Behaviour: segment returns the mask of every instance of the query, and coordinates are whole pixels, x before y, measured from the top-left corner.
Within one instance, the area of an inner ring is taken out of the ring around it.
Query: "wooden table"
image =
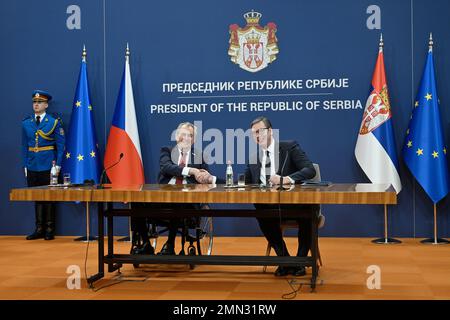
[[[39,187],[16,189],[12,189],[10,193],[10,201],[74,201],[93,202],[98,204],[98,273],[87,279],[90,284],[104,277],[104,265],[108,264],[108,273],[119,269],[124,263],[137,264],[181,264],[248,265],[312,266],[311,288],[314,290],[318,273],[317,259],[318,255],[318,241],[317,218],[315,214],[290,210],[181,210],[159,210],[155,212],[125,209],[113,209],[112,203],[116,202],[185,203],[212,203],[237,204],[241,203],[278,204],[380,204],[385,205],[397,203],[396,193],[392,186],[377,184],[333,184],[329,186],[311,187],[296,185],[284,190],[264,188],[247,187],[238,189],[229,189],[221,185],[164,185],[151,184],[147,185],[124,186],[106,185],[104,189],[99,189],[95,186],[62,188],[58,187]],[[158,218],[200,216],[225,217],[273,217],[290,218],[307,217],[311,218],[312,229],[311,242],[311,257],[243,256],[203,256],[131,255],[114,253],[113,228],[113,216],[145,216]],[[108,252],[106,256],[104,250],[104,217],[107,217]]]

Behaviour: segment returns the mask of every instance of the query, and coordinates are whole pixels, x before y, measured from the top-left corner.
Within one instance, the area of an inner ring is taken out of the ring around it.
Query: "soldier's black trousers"
[[[36,201],[35,204],[36,222],[36,227],[44,229],[45,227],[49,227],[54,230],[55,222],[55,203],[46,201]],[[44,171],[33,171],[27,170],[27,181],[28,187],[42,186],[50,184],[50,170]]]

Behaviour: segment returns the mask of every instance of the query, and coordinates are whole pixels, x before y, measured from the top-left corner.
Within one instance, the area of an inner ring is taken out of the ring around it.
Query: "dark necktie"
[[[185,157],[183,152],[181,152],[181,159],[179,165],[180,167],[184,168],[186,166]],[[176,184],[182,184],[183,182],[183,177],[177,177],[176,180]]]
[[[267,149],[266,152],[266,157],[265,166],[266,168],[270,168],[271,163],[270,160],[270,153]]]
[[[270,154],[268,150],[266,150],[266,158],[265,165],[266,181],[266,185],[270,184],[269,183],[271,174],[270,175],[271,170],[270,169],[271,163],[270,158]]]
[[[40,115],[36,116],[36,123],[39,127],[40,121],[40,116],[38,116]]]

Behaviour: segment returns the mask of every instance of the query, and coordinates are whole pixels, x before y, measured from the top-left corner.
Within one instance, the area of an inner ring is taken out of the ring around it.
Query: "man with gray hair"
[[[194,150],[193,146],[195,141],[196,128],[191,122],[183,122],[178,125],[175,135],[176,141],[176,145],[169,147],[162,147],[160,153],[160,169],[158,181],[161,184],[194,184],[198,183],[215,184],[217,179],[208,172],[209,168],[204,158],[201,150]],[[146,222],[146,218],[131,218],[131,226],[133,231],[133,237],[140,237],[142,245],[136,244],[141,242],[133,239],[131,253],[134,254],[154,254],[154,249],[150,244]],[[163,246],[159,254],[170,255],[175,255],[175,242],[176,234],[182,220],[173,218],[163,223],[168,226],[169,232],[167,241]],[[158,203],[149,205],[141,204],[134,205],[137,207],[144,207],[153,209],[164,208],[182,209],[186,208],[203,209],[206,205],[199,204],[162,204]],[[179,253],[184,255],[184,247]]]

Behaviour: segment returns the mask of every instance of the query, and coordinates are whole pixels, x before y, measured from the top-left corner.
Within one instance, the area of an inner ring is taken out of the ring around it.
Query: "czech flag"
[[[363,116],[355,149],[355,156],[360,166],[371,182],[380,184],[389,183],[393,186],[397,194],[401,191],[402,187],[399,175],[395,138],[393,133],[392,118],[392,113],[389,98],[385,70],[383,52],[383,41],[381,36],[379,51],[372,79],[371,87],[364,111]]]
[[[104,167],[107,169],[106,173],[112,184],[127,185],[144,184],[145,179],[137,124],[135,110],[135,106],[130,72],[129,59],[129,50],[127,46],[125,66],[117,99],[105,153],[104,162]]]

